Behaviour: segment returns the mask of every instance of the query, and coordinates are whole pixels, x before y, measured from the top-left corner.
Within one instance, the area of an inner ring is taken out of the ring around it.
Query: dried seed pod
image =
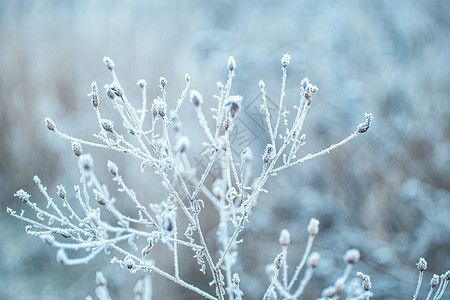
[[[83,150],[81,144],[78,142],[73,142],[71,143],[72,149],[73,151],[76,156],[78,157],[82,154]]]
[[[108,170],[112,175],[117,176],[118,172],[118,168],[117,165],[113,162],[109,160],[108,159],[107,166]]]
[[[62,185],[58,185],[57,188],[57,193],[60,198],[65,199],[66,197],[66,191],[64,186]]]
[[[320,254],[317,252],[313,252],[309,255],[308,262],[307,261],[308,265],[309,266],[313,268],[316,268],[318,266],[320,259]]]
[[[55,131],[56,127],[56,126],[53,120],[47,117],[44,120],[45,123],[47,128],[52,131]]]
[[[203,102],[203,98],[201,94],[196,90],[192,90],[190,93],[190,100],[196,107],[202,104]]]
[[[360,257],[360,253],[358,249],[351,249],[347,250],[344,256],[344,260],[349,264],[355,264],[359,261]]]
[[[418,269],[418,270],[422,272],[427,269],[427,262],[422,256],[420,259],[419,257],[419,261],[416,265]]]
[[[311,218],[307,228],[308,233],[313,236],[317,235],[317,234],[319,231],[319,226],[320,222],[316,219],[315,218]]]
[[[114,69],[115,65],[115,64],[111,58],[105,56],[103,59],[103,61],[108,69],[111,71]]]
[[[22,189],[18,190],[14,195],[16,197],[18,197],[18,199],[25,203],[29,201],[30,195]]]
[[[102,119],[101,122],[102,127],[105,131],[110,132],[114,132],[114,128],[113,123],[111,120],[106,119]]]
[[[268,163],[272,158],[273,150],[273,146],[270,144],[269,143],[266,147],[265,152],[263,156],[263,160],[264,164]]]
[[[227,66],[230,71],[234,71],[236,67],[236,63],[234,57],[232,56],[230,56],[227,63]]]
[[[288,230],[286,229],[282,229],[284,230],[281,230],[279,238],[279,243],[283,246],[288,246],[290,243],[290,234]]]
[[[284,54],[281,60],[281,63],[284,68],[285,68],[289,65],[291,58],[292,57],[288,54]]]

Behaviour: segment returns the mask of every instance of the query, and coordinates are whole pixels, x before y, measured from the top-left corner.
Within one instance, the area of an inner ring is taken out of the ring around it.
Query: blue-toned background
[[[143,274],[129,275],[126,271],[108,263],[110,257],[103,256],[86,266],[66,267],[56,263],[56,249],[26,235],[24,225],[6,214],[6,205],[20,212],[21,204],[12,195],[20,188],[26,189],[37,202],[44,203],[32,181],[33,175],[38,174],[54,196],[56,184],[64,183],[69,189],[78,182],[76,162],[69,144],[49,132],[43,124],[44,117],[50,116],[61,130],[90,140],[97,131],[95,115],[86,96],[94,79],[101,86],[112,81],[101,59],[106,55],[114,59],[122,84],[136,104],[140,101],[136,81],[143,77],[149,84],[148,99],[157,97],[159,76],[168,78],[169,105],[174,105],[183,87],[185,72],[191,74],[192,86],[203,94],[207,105],[213,106],[217,80],[225,81],[227,56],[233,55],[237,63],[234,93],[245,97],[237,126],[245,132],[239,138],[239,148],[248,145],[255,155],[254,174],[259,174],[261,167],[260,155],[269,139],[258,118],[259,80],[265,80],[268,96],[277,104],[281,82],[280,59],[284,53],[290,53],[286,101],[289,109],[298,102],[300,80],[306,76],[319,87],[306,122],[307,143],[300,155],[318,151],[350,134],[363,119],[364,112],[372,112],[375,117],[371,130],[332,153],[280,174],[269,181],[266,194],[261,197],[242,236],[244,242],[236,271],[247,299],[260,299],[268,283],[263,267],[277,255],[279,230],[286,228],[291,232],[292,247],[289,256],[292,271],[301,254],[307,238],[306,226],[311,216],[320,219],[321,227],[314,249],[322,253],[322,261],[306,294],[308,299],[319,297],[321,290],[334,282],[344,268],[342,256],[349,247],[359,248],[363,257],[356,268],[372,276],[374,299],[405,299],[413,295],[417,278],[416,262],[421,255],[429,261],[424,281],[427,287],[432,273],[443,274],[450,266],[450,74],[449,1],[310,1],[0,1],[0,239],[0,299],[82,299],[95,291],[95,270],[104,270],[114,299],[132,298],[134,282]],[[136,161],[103,151],[93,151],[98,174],[106,173],[105,163],[109,158],[116,161],[133,189],[150,202],[158,202],[166,196],[159,180],[149,172],[142,174]],[[191,158],[201,152],[202,132],[196,121],[192,107],[185,102],[181,117],[185,120],[184,129],[193,144]],[[153,279],[155,294],[173,299],[195,299],[194,295],[155,275]],[[187,281],[208,289],[190,252],[186,252],[181,273]],[[216,215],[204,213],[209,243],[215,244]],[[170,259],[161,258],[161,265],[170,268]],[[113,113],[105,107],[104,115]]]

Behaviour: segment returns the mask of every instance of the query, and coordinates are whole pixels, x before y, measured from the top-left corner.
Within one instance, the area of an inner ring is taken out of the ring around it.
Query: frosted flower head
[[[87,95],[91,98],[91,102],[95,108],[99,106],[98,88],[97,84],[94,80],[91,84],[91,92]]]
[[[103,59],[103,61],[108,69],[111,70],[113,70],[115,66],[115,64],[111,58],[105,56]]]
[[[279,243],[283,246],[288,246],[290,243],[290,234],[288,230],[286,229],[282,229],[284,230],[281,230],[279,238]]]
[[[198,106],[202,104],[203,102],[203,98],[201,94],[196,90],[191,90],[190,93],[190,101],[195,105],[193,106]]]
[[[80,155],[79,160],[79,164],[80,168],[86,171],[90,171],[93,167],[94,165],[94,161],[91,155],[88,153],[89,154],[84,154]]]
[[[313,252],[309,255],[308,260],[308,266],[313,267],[311,268],[316,268],[318,266],[320,259],[320,254],[317,252]]]
[[[167,79],[164,77],[160,77],[160,87],[164,88],[167,84]]]
[[[64,186],[62,185],[58,185],[57,188],[57,193],[60,198],[65,199],[66,197],[66,191]]]
[[[224,105],[227,107],[228,107],[229,111],[228,111],[232,119],[233,118],[234,118],[242,103],[243,97],[238,95],[233,95],[235,96],[229,96],[229,97],[225,99]]]
[[[272,144],[268,144],[266,147],[265,151],[263,155],[263,161],[265,164],[269,162],[272,158],[273,152],[273,148]]]
[[[56,126],[53,120],[47,117],[44,120],[45,123],[47,128],[52,131],[55,131],[56,127]]]
[[[360,253],[358,249],[351,249],[347,250],[344,256],[345,263],[352,264],[352,265],[358,263],[360,258]]]
[[[239,286],[240,282],[240,279],[238,274],[236,273],[234,273],[232,277],[232,282],[237,286]]]
[[[106,95],[111,99],[114,99],[115,97],[116,96],[121,97],[123,96],[123,92],[121,88],[114,83],[113,83],[109,85],[105,84],[107,85],[104,86]]]
[[[265,84],[263,80],[260,80],[259,83],[260,90],[261,88],[262,90],[265,88]]]
[[[78,157],[82,154],[83,150],[81,144],[79,142],[73,141],[75,142],[71,142],[72,149],[75,155]]]
[[[18,190],[14,195],[16,197],[18,197],[18,199],[25,203],[29,201],[30,195],[22,189]]]
[[[236,67],[236,63],[234,57],[232,56],[230,56],[227,63],[227,66],[230,71],[234,71]]]
[[[359,124],[357,129],[358,133],[363,133],[367,131],[370,127],[373,119],[373,115],[370,113],[365,113],[365,119],[364,123]]]
[[[307,227],[307,230],[310,235],[313,236],[317,235],[317,234],[319,231],[319,226],[320,222],[316,219],[315,218],[311,218],[309,223]]]
[[[301,82],[302,90],[302,98],[304,98],[306,100],[307,106],[310,106],[312,99],[313,94],[318,90],[317,86],[314,85],[310,83],[308,78],[304,78]]]
[[[130,257],[129,256],[126,260],[126,265],[128,269],[132,269],[135,264],[134,260]]]
[[[434,274],[430,282],[430,284],[432,288],[436,287],[439,283],[440,279],[439,275],[435,274]]]
[[[118,173],[118,169],[117,165],[113,162],[109,160],[108,159],[107,166],[108,170],[112,175],[116,176]]]
[[[423,271],[427,269],[427,261],[422,257],[421,257],[416,265],[419,271],[423,272]]]
[[[142,88],[143,88],[147,86],[147,84],[146,80],[142,79],[140,79],[139,81],[138,79],[137,85]]]
[[[372,286],[370,276],[367,275],[362,273],[363,272],[357,272],[357,276],[361,277],[363,281],[362,283],[362,287],[365,291],[369,291],[370,290]]]
[[[106,119],[102,119],[101,121],[101,125],[104,130],[108,132],[114,132],[114,128],[113,123],[111,120]]]
[[[289,65],[291,58],[292,57],[288,54],[284,54],[281,60],[281,63],[283,67],[287,67]]]

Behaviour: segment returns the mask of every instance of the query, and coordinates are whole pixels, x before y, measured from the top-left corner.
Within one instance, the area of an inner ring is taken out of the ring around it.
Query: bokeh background
[[[278,233],[285,227],[291,232],[292,245],[289,255],[292,272],[307,241],[306,225],[311,217],[319,219],[322,225],[314,249],[321,252],[322,262],[306,292],[308,299],[319,297],[321,290],[332,283],[344,269],[342,257],[347,248],[359,248],[363,257],[355,269],[372,275],[374,299],[406,299],[413,295],[417,278],[416,262],[421,255],[429,261],[424,281],[427,286],[433,272],[440,274],[450,268],[450,71],[450,1],[203,1],[0,1],[0,228],[0,299],[82,299],[95,291],[95,270],[104,270],[114,300],[132,297],[134,284],[143,274],[131,274],[108,262],[111,257],[101,256],[88,265],[67,268],[55,262],[56,249],[26,235],[23,224],[5,214],[7,205],[20,212],[21,205],[12,195],[20,188],[27,190],[37,202],[44,203],[31,179],[37,173],[53,194],[57,184],[63,183],[69,188],[78,182],[77,165],[69,144],[48,132],[42,121],[47,116],[51,117],[60,129],[72,135],[89,139],[97,132],[95,116],[86,96],[94,79],[101,86],[112,81],[102,61],[104,55],[114,58],[120,79],[130,98],[139,103],[138,79],[145,78],[149,84],[148,96],[150,100],[158,95],[159,76],[168,78],[169,105],[174,104],[182,89],[185,72],[191,75],[193,87],[204,95],[206,103],[212,106],[217,80],[225,81],[227,56],[233,55],[238,63],[233,93],[244,96],[243,112],[238,117],[247,132],[243,141],[255,154],[254,175],[261,170],[260,155],[269,140],[257,123],[258,81],[264,79],[269,97],[277,103],[281,84],[280,59],[285,52],[293,55],[288,70],[286,105],[291,109],[298,101],[300,79],[307,77],[320,88],[304,127],[308,142],[299,154],[312,153],[340,140],[355,130],[367,111],[376,116],[370,131],[328,155],[282,173],[270,180],[267,186],[269,193],[261,197],[242,236],[244,241],[236,270],[241,276],[241,285],[247,299],[260,299],[268,283],[264,268],[279,252]],[[131,159],[101,151],[93,151],[98,175],[107,181],[105,163],[109,158],[116,161],[133,189],[150,202],[159,202],[166,196],[157,179],[149,172],[141,174],[138,164]],[[153,279],[155,299],[197,299],[195,295],[155,275]],[[185,103],[181,116],[193,144],[191,157],[201,152],[202,133],[195,119],[192,107]],[[208,288],[187,251],[181,273],[187,281]],[[216,214],[205,214],[209,243],[215,244]],[[170,257],[153,257],[163,265],[170,268]]]

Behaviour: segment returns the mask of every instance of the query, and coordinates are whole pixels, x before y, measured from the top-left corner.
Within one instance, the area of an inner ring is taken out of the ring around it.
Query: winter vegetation
[[[437,0],[422,2],[390,1],[322,3],[307,0],[277,3],[250,1],[163,3],[137,0],[134,4],[81,1],[18,2],[6,0],[0,3],[0,155],[1,235],[0,298],[11,299],[228,299],[442,299],[448,298],[450,230],[450,183],[448,173],[450,165],[448,58],[448,2]]]

